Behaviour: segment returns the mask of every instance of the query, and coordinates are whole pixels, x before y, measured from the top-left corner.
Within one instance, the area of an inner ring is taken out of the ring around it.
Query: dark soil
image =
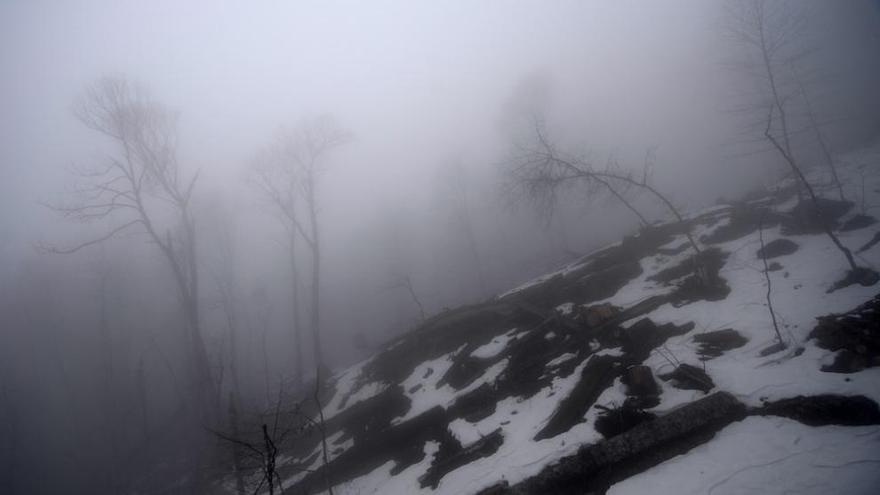
[[[783,227],[783,233],[787,235],[794,235],[817,234],[823,233],[826,227],[836,231],[838,225],[837,220],[852,209],[854,203],[847,201],[841,201],[824,198],[819,198],[816,205],[810,200],[802,201],[794,208],[786,214],[782,223]]]
[[[872,239],[857,250],[858,254],[864,252],[870,249],[880,242],[880,232],[876,232]]]
[[[534,439],[539,440],[553,437],[567,431],[577,424],[583,421],[583,416],[595,402],[601,393],[610,386],[614,379],[619,373],[619,367],[616,358],[609,356],[593,356],[583,369],[578,383],[567,397],[562,399],[545,427],[537,433]]]
[[[797,251],[798,245],[794,242],[788,239],[780,238],[765,244],[763,248],[758,249],[756,253],[757,258],[771,259],[777,257],[791,254]]]
[[[880,366],[880,294],[871,300],[843,314],[820,317],[817,325],[810,334],[810,339],[815,339],[818,347],[838,352],[833,364],[822,367],[822,371],[842,373],[854,373],[869,367]]]
[[[868,227],[877,223],[877,219],[869,215],[857,214],[848,220],[840,227],[840,231],[845,232],[857,230]]]
[[[704,361],[720,356],[726,351],[744,346],[749,341],[734,329],[724,329],[720,330],[698,334],[693,337],[693,341],[699,344],[697,352],[700,356],[700,359]]]
[[[732,422],[742,419],[746,414],[745,407],[729,394],[719,392],[684,406],[664,416],[643,423],[597,444],[584,446],[575,454],[544,468],[539,474],[513,486],[508,486],[504,481],[479,493],[483,495],[496,494],[570,494],[603,493],[614,483],[645,470],[677,455],[682,454],[712,438],[716,432]]]
[[[869,268],[859,267],[855,269],[847,271],[845,276],[841,279],[833,284],[826,292],[831,293],[836,291],[856,284],[868,287],[876,284],[880,279],[880,274]]]
[[[676,367],[674,371],[666,374],[660,375],[660,378],[665,381],[671,381],[674,387],[685,390],[699,390],[707,393],[716,386],[711,378],[703,369],[689,364],[682,363]]]
[[[603,437],[608,438],[621,434],[645,422],[655,419],[656,415],[635,407],[629,406],[625,405],[617,408],[611,408],[603,410],[596,419],[594,427]]]
[[[653,375],[652,370],[649,366],[639,365],[631,366],[622,374],[621,381],[626,387],[626,394],[630,396],[658,396],[660,393],[660,388]]]

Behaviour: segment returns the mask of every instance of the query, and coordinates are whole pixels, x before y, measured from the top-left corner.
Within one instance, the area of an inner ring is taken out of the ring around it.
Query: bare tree
[[[786,78],[793,72],[782,69],[792,67],[806,55],[797,44],[805,21],[803,12],[792,8],[792,4],[784,0],[768,2],[764,0],[735,1],[729,1],[727,5],[727,30],[734,42],[746,48],[745,59],[735,64],[735,68],[742,71],[758,83],[757,101],[746,102],[739,110],[752,114],[757,110],[762,111],[771,105],[778,116],[781,146],[789,156],[793,156],[791,115],[787,106],[796,95],[792,82]],[[799,200],[803,199],[802,184],[796,180],[796,188]]]
[[[318,187],[320,178],[327,166],[327,153],[351,140],[351,134],[338,126],[332,118],[326,116],[303,121],[295,128],[282,132],[276,141],[264,154],[254,169],[254,183],[269,201],[273,204],[289,231],[289,243],[293,282],[294,309],[298,306],[297,239],[303,240],[311,256],[311,304],[310,319],[316,364],[323,365],[320,324],[321,240],[319,218]],[[300,348],[301,339],[298,329],[293,332]],[[302,374],[302,364],[297,364],[298,373]],[[294,319],[298,319],[298,309]],[[296,355],[301,356],[299,348]]]
[[[698,258],[702,252],[698,244],[691,234],[688,223],[670,199],[649,183],[648,167],[644,169],[641,178],[632,173],[621,169],[612,160],[603,168],[597,168],[585,159],[566,156],[559,152],[546,136],[543,124],[536,122],[535,129],[535,141],[532,145],[520,148],[518,153],[513,157],[510,171],[512,182],[512,193],[519,195],[524,195],[536,204],[543,212],[551,214],[560,193],[565,187],[581,185],[587,195],[594,196],[605,190],[622,203],[644,223],[648,221],[624,194],[633,189],[640,190],[648,193],[660,201],[684,228],[688,242]]]
[[[419,313],[419,323],[424,322],[426,318],[426,313],[424,307],[413,286],[411,278],[407,272],[402,274],[396,274],[396,280],[388,288],[393,289],[401,288],[405,289],[413,303],[416,305]]]
[[[751,106],[765,109],[763,137],[786,164],[794,178],[799,198],[804,199],[803,190],[811,203],[815,220],[847,261],[853,281],[866,285],[873,285],[878,279],[876,272],[858,266],[850,250],[841,242],[822,213],[819,199],[804,173],[804,167],[795,152],[792,142],[793,134],[790,109],[799,96],[803,102],[808,119],[808,128],[813,130],[822,149],[842,198],[843,194],[828,146],[822,135],[803,81],[797,75],[796,67],[802,63],[809,51],[804,48],[799,39],[805,22],[804,13],[785,1],[750,0],[731,4],[729,10],[729,29],[735,41],[745,47],[752,62],[744,64],[743,68],[763,86],[764,99]]]
[[[206,347],[203,339],[199,307],[199,281],[196,254],[196,227],[191,208],[191,200],[199,173],[185,177],[177,158],[176,115],[148,95],[146,91],[123,77],[103,77],[89,87],[75,106],[75,115],[85,126],[109,139],[115,148],[102,164],[74,170],[78,183],[72,203],[51,205],[52,209],[74,222],[93,222],[106,221],[111,224],[106,232],[76,245],[64,248],[52,247],[47,250],[56,253],[72,253],[127,233],[146,234],[151,243],[158,247],[173,275],[188,328],[190,362],[192,367],[192,386],[202,412],[208,413],[207,401],[215,399]]]
[[[832,184],[836,187],[840,201],[846,201],[846,199],[843,188],[829,144],[822,131],[821,126],[814,111],[812,101],[804,83],[800,78],[795,78],[799,87],[801,97],[804,103],[806,114],[810,127],[815,135],[816,141],[822,153],[823,159],[831,174],[832,180]]]

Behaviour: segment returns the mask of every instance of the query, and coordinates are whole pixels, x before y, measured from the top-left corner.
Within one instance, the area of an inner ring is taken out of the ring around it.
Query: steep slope
[[[880,328],[880,284],[865,286],[856,283],[829,291],[848,274],[844,258],[818,227],[818,214],[796,200],[792,183],[782,183],[773,192],[691,215],[685,224],[656,225],[484,303],[447,311],[393,342],[375,356],[333,376],[323,409],[330,461],[325,467],[317,433],[304,434],[278,462],[284,485],[295,493],[320,493],[329,477],[339,493],[659,493],[835,492],[870,493],[880,480]],[[825,199],[820,212],[865,267],[880,267],[880,233],[868,208],[880,203],[880,149],[848,158],[840,171],[851,203]],[[785,348],[777,343],[766,299],[764,257],[773,286],[771,296]],[[687,228],[700,241],[702,253],[696,257],[683,234]],[[813,184],[828,184],[825,171],[811,173]]]

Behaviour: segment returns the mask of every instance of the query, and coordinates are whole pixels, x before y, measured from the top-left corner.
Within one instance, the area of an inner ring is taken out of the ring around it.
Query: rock
[[[643,318],[622,331],[620,337],[622,344],[623,350],[627,357],[629,362],[634,364],[643,362],[655,348],[663,344],[668,338],[689,332],[693,327],[693,323],[677,326],[669,323],[659,326],[647,318]]]
[[[636,365],[628,368],[623,374],[620,381],[626,386],[626,394],[630,396],[657,396],[660,392],[659,386],[654,378],[651,367],[642,365]]]
[[[567,431],[577,424],[583,421],[583,417],[587,410],[591,407],[602,392],[611,385],[618,373],[615,358],[611,356],[592,356],[582,371],[580,379],[568,396],[560,401],[555,411],[544,427],[535,435],[534,440],[539,440],[553,437]]]
[[[859,426],[880,424],[880,410],[877,403],[863,396],[819,395],[815,396],[802,396],[765,403],[755,414],[780,416],[793,419],[809,426],[839,425],[844,426]]]
[[[619,309],[609,303],[599,304],[579,309],[579,315],[584,322],[590,327],[595,327],[609,320],[619,312]]]
[[[629,430],[642,423],[655,419],[655,415],[640,408],[633,406],[631,402],[625,402],[623,406],[616,408],[607,408],[602,411],[596,419],[594,427],[603,437],[608,438],[621,434]]]
[[[708,360],[721,355],[726,351],[744,346],[749,341],[735,330],[731,329],[720,330],[698,334],[693,337],[693,341],[699,344],[697,352],[703,361]]]
[[[419,477],[419,482],[422,488],[429,487],[436,489],[442,477],[460,467],[470,463],[480,458],[489,456],[495,453],[504,442],[502,431],[498,428],[488,435],[465,447],[456,452],[447,454],[441,457],[439,454],[425,474]]]
[[[770,259],[794,253],[798,250],[798,245],[794,242],[788,239],[780,238],[765,244],[764,247],[757,250],[756,255],[758,259]]]
[[[699,390],[707,393],[716,386],[707,373],[702,369],[692,365],[682,363],[671,373],[660,375],[660,378],[666,381],[671,380],[674,387],[686,390]]]
[[[684,406],[664,416],[643,423],[623,433],[596,444],[581,447],[576,454],[566,457],[543,469],[540,473],[513,486],[507,486],[505,482],[494,485],[487,493],[496,494],[567,494],[604,493],[608,487],[620,480],[649,468],[707,441],[714,433],[730,423],[746,416],[746,407],[727,392],[718,392]]]

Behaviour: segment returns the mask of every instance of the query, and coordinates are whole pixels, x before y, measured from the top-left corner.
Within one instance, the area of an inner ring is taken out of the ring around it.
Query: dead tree
[[[765,136],[779,153],[791,169],[796,178],[803,186],[806,190],[812,203],[817,220],[825,233],[837,248],[843,254],[847,261],[853,274],[861,273],[867,270],[858,266],[851,252],[839,239],[825,218],[822,214],[818,198],[793,156],[789,154],[772,132],[773,116],[775,107],[771,106],[767,118],[767,125],[764,132]],[[869,277],[864,279],[865,282],[876,277]],[[876,282],[876,278],[873,282],[866,284],[871,285]]]
[[[124,78],[105,77],[90,86],[75,107],[75,115],[85,126],[109,139],[115,149],[104,162],[93,166],[74,170],[78,182],[72,203],[48,205],[65,218],[81,223],[106,222],[111,224],[104,233],[70,247],[47,247],[48,252],[69,254],[124,234],[143,233],[159,250],[172,274],[185,317],[189,340],[188,360],[191,364],[192,389],[202,415],[207,415],[211,409],[207,403],[215,401],[208,357],[201,326],[199,306],[199,277],[196,254],[196,226],[191,207],[191,201],[198,177],[198,172],[186,178],[177,159],[176,116],[137,86]]]
[[[786,2],[769,3],[765,0],[752,0],[744,5],[736,4],[740,9],[731,9],[730,15],[731,23],[730,29],[736,41],[749,48],[759,59],[756,78],[766,83],[766,101],[762,104],[766,114],[763,137],[779,155],[792,173],[797,187],[799,198],[803,199],[803,190],[807,193],[816,221],[835,246],[844,256],[850,268],[850,279],[864,285],[873,285],[878,279],[876,272],[858,266],[851,252],[838,238],[822,213],[818,197],[805,175],[801,164],[795,154],[791,141],[793,135],[788,108],[797,95],[797,87],[805,98],[807,93],[801,81],[795,77],[793,81],[783,81],[784,67],[791,69],[798,64],[808,52],[797,48],[797,39],[804,21],[803,16],[792,10],[792,6]],[[806,97],[808,113],[813,127],[821,138],[811,105]],[[820,140],[827,155],[826,159],[830,160],[830,154],[824,141]]]
[[[248,432],[238,426],[243,424],[233,406],[234,402],[230,401],[230,415],[239,419],[230,425],[232,429],[228,432],[209,429],[211,433],[221,440],[230,444],[234,452],[232,464],[237,493],[244,493],[247,484],[255,495],[266,489],[269,494],[284,493],[284,489],[278,470],[278,462],[282,449],[292,447],[291,442],[295,442],[317,431],[323,459],[322,471],[325,491],[330,495],[334,494],[329,471],[329,455],[325,424],[320,397],[321,377],[318,369],[312,401],[316,409],[316,414],[307,413],[309,399],[294,404],[290,409],[282,410],[283,394],[283,386],[279,391],[271,410],[264,414],[258,425],[253,425]],[[288,464],[284,470],[311,473],[317,472],[307,467]],[[257,477],[247,473],[255,473]]]
[[[758,88],[758,100],[744,104],[739,110],[752,114],[763,111],[770,104],[778,116],[780,130],[779,141],[786,154],[794,156],[792,141],[792,122],[787,105],[796,95],[791,81],[784,79],[790,72],[781,69],[793,67],[805,56],[805,52],[796,50],[799,35],[803,28],[804,18],[801,11],[795,12],[788,1],[769,2],[765,0],[748,0],[744,2],[728,1],[727,31],[734,42],[745,49],[745,59],[736,64],[735,68],[745,73],[757,82]],[[798,200],[804,200],[801,181],[795,181]]]
[[[419,310],[419,323],[424,322],[426,318],[426,313],[423,304],[415,291],[409,274],[402,274],[397,276],[398,280],[389,287],[390,289],[401,288],[405,289],[413,302]]]
[[[643,224],[647,224],[647,220],[624,194],[631,189],[647,192],[662,203],[682,226],[686,237],[698,260],[702,254],[700,247],[692,235],[687,221],[667,196],[650,184],[646,172],[639,179],[631,173],[621,170],[612,163],[599,170],[586,160],[562,155],[545,135],[543,126],[539,121],[535,126],[536,143],[532,146],[522,149],[513,159],[510,171],[514,194],[523,194],[538,206],[542,211],[551,213],[562,189],[569,186],[580,185],[588,195],[595,196],[604,190],[610,193],[630,210],[635,213]],[[702,275],[702,270],[696,269]]]
[[[319,180],[328,165],[326,159],[329,152],[351,140],[350,133],[342,129],[329,116],[302,121],[295,129],[281,133],[261,165],[256,168],[255,182],[264,195],[274,206],[283,219],[290,233],[290,246],[292,270],[296,277],[296,238],[302,239],[308,248],[311,258],[311,308],[310,315],[315,361],[323,365],[320,324],[321,294],[321,240],[319,218],[318,192]],[[295,281],[292,289],[298,290]]]

